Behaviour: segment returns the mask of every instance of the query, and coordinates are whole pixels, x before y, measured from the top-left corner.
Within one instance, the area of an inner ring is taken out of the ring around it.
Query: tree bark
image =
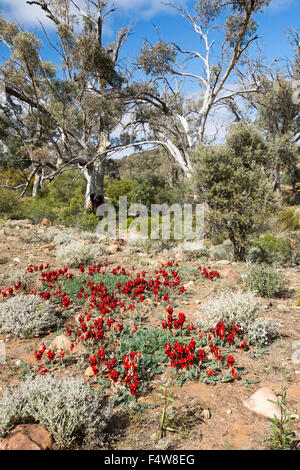
[[[34,199],[37,195],[38,190],[40,189],[41,175],[40,171],[39,171],[35,174],[34,181],[32,191],[32,196]]]
[[[86,189],[84,211],[91,211],[96,215],[97,207],[104,203],[104,183],[105,163],[105,159],[101,158],[101,159],[94,162],[84,170],[84,174],[86,178],[87,184]]]

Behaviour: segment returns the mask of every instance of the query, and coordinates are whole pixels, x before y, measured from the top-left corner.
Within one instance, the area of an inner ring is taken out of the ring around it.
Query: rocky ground
[[[168,432],[166,436],[157,441],[156,437],[162,408],[162,398],[156,395],[160,388],[172,375],[172,370],[166,369],[164,375],[157,378],[145,394],[137,398],[141,402],[147,402],[153,406],[142,412],[129,411],[116,423],[112,423],[113,434],[110,440],[105,444],[106,448],[139,450],[144,449],[179,449],[186,450],[211,449],[220,450],[255,449],[259,450],[268,448],[268,437],[272,428],[266,414],[275,412],[269,401],[271,391],[278,393],[282,385],[287,387],[287,405],[289,412],[296,417],[290,428],[300,437],[300,309],[295,307],[297,290],[300,285],[300,267],[294,267],[283,270],[287,280],[287,292],[283,298],[261,299],[261,317],[274,320],[282,325],[280,337],[254,358],[246,353],[240,354],[239,362],[247,371],[248,386],[241,381],[217,384],[213,386],[202,383],[186,382],[181,388],[173,381],[169,388],[174,400],[169,409],[177,418],[177,432]],[[34,225],[27,221],[22,221],[13,226],[3,225],[0,229],[0,288],[7,287],[6,282],[9,272],[25,270],[28,265],[47,263],[54,268],[60,267],[55,256],[55,245],[44,241],[42,236],[47,227]],[[245,265],[222,260],[215,262],[210,259],[209,264],[220,272],[221,279],[219,283],[205,284],[200,280],[188,284],[189,295],[177,311],[183,311],[191,322],[197,318],[199,307],[207,297],[227,287],[242,288]],[[5,345],[6,359],[0,370],[0,393],[8,386],[15,385],[25,373],[24,362],[30,367],[35,364],[34,352],[42,341],[38,338],[23,340],[11,336],[0,334],[0,341]],[[195,266],[199,260],[187,261],[183,253],[161,253],[159,257],[146,253],[131,253],[126,244],[122,245],[107,246],[107,254],[99,256],[99,261],[106,259],[110,266],[135,266],[139,269],[152,270],[162,262],[175,256],[185,266]],[[65,370],[65,374],[77,374],[92,384],[94,379],[84,374],[84,370],[71,366]],[[42,339],[49,344],[52,340],[52,335]],[[261,394],[250,399],[258,390]],[[157,313],[153,307],[153,320]]]

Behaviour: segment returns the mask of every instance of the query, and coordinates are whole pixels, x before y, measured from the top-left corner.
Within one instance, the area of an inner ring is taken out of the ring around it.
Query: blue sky
[[[112,14],[106,27],[106,36],[107,40],[113,39],[114,33],[121,24],[127,24],[131,22],[135,27],[133,35],[129,39],[126,51],[127,55],[136,56],[145,37],[154,42],[157,37],[154,25],[159,28],[163,40],[172,40],[183,46],[192,47],[197,45],[197,36],[193,31],[190,24],[159,0],[113,0],[118,9],[116,13]],[[291,52],[286,37],[286,32],[289,27],[299,28],[300,8],[300,0],[273,0],[263,15],[258,15],[259,29],[264,55],[269,59],[288,56]],[[25,28],[39,33],[40,28],[37,17],[51,30],[52,24],[44,15],[38,7],[27,5],[25,0],[0,0],[0,9],[6,18],[12,21],[16,21]],[[175,0],[175,3],[191,8],[195,2],[191,0]],[[50,54],[49,48],[45,47],[42,54],[46,56]],[[84,0],[78,1],[84,3]]]
[[[109,20],[106,25],[104,38],[107,42],[111,42],[120,25],[132,23],[134,30],[123,50],[124,60],[136,58],[145,39],[150,40],[153,44],[158,38],[155,27],[159,28],[161,39],[168,41],[174,41],[184,49],[197,49],[200,40],[189,22],[183,18],[173,9],[162,4],[161,0],[115,0],[116,12],[109,16]],[[287,39],[287,31],[290,27],[299,30],[300,8],[300,0],[273,0],[263,15],[258,15],[257,19],[259,26],[258,33],[260,37],[260,43],[264,57],[269,63],[276,58],[284,59],[292,55],[292,50]],[[0,8],[5,19],[18,22],[23,28],[34,32],[43,39],[44,46],[41,52],[43,59],[57,61],[52,49],[48,45],[42,33],[38,20],[41,20],[53,38],[54,32],[54,24],[47,19],[39,7],[27,5],[25,0],[0,0]],[[173,3],[187,7],[191,10],[196,1],[192,0],[173,0]],[[185,90],[189,93],[198,92],[197,82],[187,84]],[[3,56],[3,47],[0,47],[0,55]],[[83,5],[85,0],[76,0]],[[222,117],[226,119],[227,115]]]

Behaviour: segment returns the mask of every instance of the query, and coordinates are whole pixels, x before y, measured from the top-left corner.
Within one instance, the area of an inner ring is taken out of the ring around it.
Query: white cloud
[[[276,13],[281,12],[290,8],[297,3],[297,0],[272,0],[268,8],[272,13]]]
[[[0,0],[0,10],[3,12],[6,19],[17,22],[25,27],[32,26],[39,26],[39,21],[43,22],[45,26],[54,28],[54,24],[46,15],[38,5],[28,5],[25,0]],[[169,13],[176,12],[171,7],[166,5],[160,0],[114,0],[114,4],[117,8],[117,13],[124,15],[133,16],[136,18],[150,19],[157,14],[168,11]],[[188,0],[175,0],[175,4],[184,6]],[[79,5],[84,8],[84,0],[77,0]],[[74,5],[72,9],[75,9]]]
[[[160,13],[167,12],[171,13],[176,11],[173,8],[167,5],[161,0],[115,0],[114,3],[117,8],[131,14],[133,14],[137,17],[140,17],[144,19],[149,19],[156,15]],[[179,5],[184,6],[188,0],[176,0],[172,3]]]
[[[16,22],[25,27],[32,26],[39,26],[39,20],[47,27],[55,27],[52,21],[46,17],[46,14],[42,11],[40,7],[36,5],[28,5],[25,0],[0,0],[0,9],[2,12],[5,19],[11,21]]]

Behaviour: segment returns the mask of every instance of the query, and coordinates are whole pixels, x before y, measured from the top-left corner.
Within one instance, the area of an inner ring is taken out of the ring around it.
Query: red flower
[[[231,355],[229,355],[227,359],[227,363],[228,367],[233,367],[233,365],[235,361],[234,357]]]
[[[53,350],[49,350],[47,355],[48,355],[49,360],[52,361],[54,360],[55,355],[55,351]]]

